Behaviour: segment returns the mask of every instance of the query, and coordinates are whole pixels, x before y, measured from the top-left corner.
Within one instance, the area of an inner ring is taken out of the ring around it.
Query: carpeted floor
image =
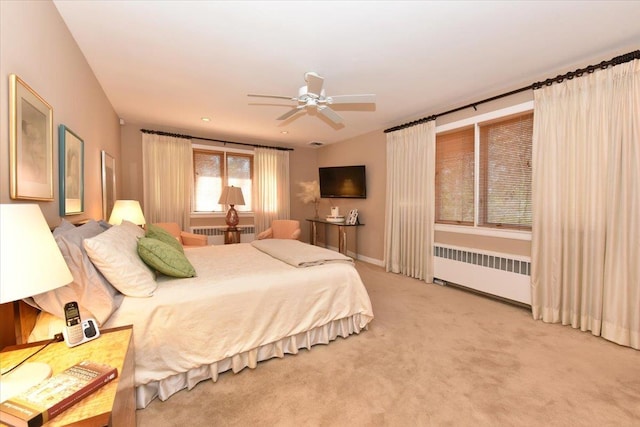
[[[146,409],[137,411],[138,426],[344,426],[640,426],[640,353],[571,328],[534,321],[528,310],[453,288],[429,284],[402,276],[385,273],[382,268],[359,262],[356,266],[371,296],[375,317],[367,331],[292,355],[260,363],[255,370],[246,369],[238,374],[223,373],[217,383],[204,381],[190,391],[183,390],[164,402],[155,399]]]

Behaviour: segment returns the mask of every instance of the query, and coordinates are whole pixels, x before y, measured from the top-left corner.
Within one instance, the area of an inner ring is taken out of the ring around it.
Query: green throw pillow
[[[146,230],[145,237],[155,239],[168,244],[175,249],[184,254],[184,250],[182,244],[173,236],[169,232],[162,228],[158,226],[152,224],[148,224]]]
[[[161,273],[169,276],[182,278],[193,277],[196,275],[195,270],[184,254],[178,251],[168,244],[153,238],[142,237],[138,241],[138,253],[141,258],[147,265]]]

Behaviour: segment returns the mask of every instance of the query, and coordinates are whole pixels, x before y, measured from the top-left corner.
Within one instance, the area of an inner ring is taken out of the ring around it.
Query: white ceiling
[[[197,135],[237,141],[282,145],[307,145],[311,140],[331,144],[375,130],[383,129],[453,108],[623,54],[640,48],[640,1],[338,1],[72,1],[53,0],[118,115],[128,123],[152,124]],[[308,70],[324,76],[327,95],[373,93],[377,95],[376,107],[353,112],[335,108],[344,119],[343,127],[336,127],[317,114],[300,114],[283,122],[275,120],[294,104],[290,102],[246,97],[248,93],[295,96]],[[202,122],[202,116],[212,117],[209,123]]]

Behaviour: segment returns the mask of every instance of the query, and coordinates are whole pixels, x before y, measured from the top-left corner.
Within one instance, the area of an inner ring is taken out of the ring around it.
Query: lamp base
[[[239,222],[239,218],[237,212],[234,207],[234,205],[230,205],[230,207],[225,218],[226,223],[229,231],[235,231],[237,226]]]
[[[32,362],[30,363],[25,363],[9,373],[2,375],[0,379],[0,403],[14,396],[43,381],[51,376],[52,370],[48,364],[39,362]]]

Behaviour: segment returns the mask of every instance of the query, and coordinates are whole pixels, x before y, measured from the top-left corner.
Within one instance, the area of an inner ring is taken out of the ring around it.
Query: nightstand
[[[133,330],[131,326],[101,330],[101,337],[70,349],[64,342],[54,342],[28,361],[48,363],[54,375],[83,360],[91,360],[118,368],[118,377],[95,392],[52,419],[45,427],[72,425],[97,426],[136,426],[136,407],[134,385],[134,350],[132,338]],[[43,342],[8,347],[0,353],[0,365],[4,368],[17,363],[40,347]]]
[[[240,243],[240,239],[241,229],[237,228],[232,229],[228,227],[228,229],[224,231],[224,243],[227,244],[231,244]]]

